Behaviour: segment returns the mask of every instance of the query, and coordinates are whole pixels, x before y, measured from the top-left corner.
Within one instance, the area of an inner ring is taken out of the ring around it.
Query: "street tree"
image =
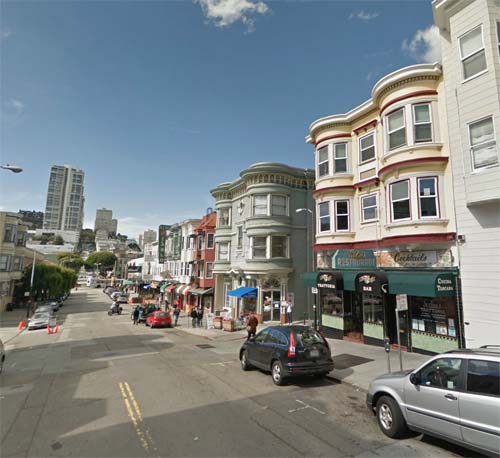
[[[87,266],[94,268],[98,265],[99,267],[99,271],[103,272],[112,268],[113,268],[117,259],[113,253],[109,252],[106,252],[95,252],[89,255],[86,261]]]

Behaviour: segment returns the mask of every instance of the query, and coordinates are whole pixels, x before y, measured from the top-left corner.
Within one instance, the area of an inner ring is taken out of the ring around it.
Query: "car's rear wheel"
[[[242,352],[240,359],[241,366],[244,371],[246,371],[250,370],[252,366],[250,364],[248,360],[248,353],[246,350]]]
[[[408,431],[406,422],[396,401],[392,397],[386,396],[382,396],[378,401],[376,407],[377,420],[380,428],[385,435],[392,438],[399,438],[404,436]]]
[[[271,373],[273,381],[276,385],[280,386],[284,384],[285,380],[283,372],[283,367],[280,361],[276,360],[272,363],[271,369]]]

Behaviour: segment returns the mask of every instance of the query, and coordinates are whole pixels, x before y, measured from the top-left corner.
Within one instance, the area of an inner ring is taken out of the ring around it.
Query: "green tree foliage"
[[[74,270],[62,267],[49,263],[40,263],[35,265],[34,280],[32,294],[36,299],[47,299],[51,297],[57,297],[68,291],[76,285],[77,279],[77,275]],[[24,290],[29,291],[30,286],[32,266],[29,266],[24,270],[23,277]]]
[[[64,244],[64,240],[63,240],[62,236],[58,235],[54,238],[54,244],[57,245],[62,245]]]
[[[60,266],[65,267],[71,269],[78,272],[85,263],[83,259],[79,256],[71,253],[61,253],[57,255],[58,262]]]
[[[113,253],[109,252],[103,252],[95,252],[89,255],[86,261],[87,266],[94,268],[99,263],[99,270],[102,272],[113,268],[117,259]]]

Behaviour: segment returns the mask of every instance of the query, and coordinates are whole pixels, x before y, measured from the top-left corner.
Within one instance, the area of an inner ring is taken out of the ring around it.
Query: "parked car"
[[[56,312],[60,309],[58,301],[50,300],[45,303],[45,305],[52,307],[52,311],[55,312]]]
[[[171,317],[167,312],[163,311],[154,311],[147,316],[146,321],[146,326],[150,326],[151,328],[158,327],[172,327],[172,321]]]
[[[40,306],[39,306],[35,309],[34,314],[39,313],[48,313],[52,315],[54,313],[51,305],[42,305]]]
[[[1,339],[0,340],[0,372],[1,374],[3,370],[3,366],[6,358],[5,349],[4,345]]]
[[[328,342],[319,332],[308,326],[298,325],[291,326],[272,326],[263,330],[242,345],[239,355],[242,369],[247,370],[254,367],[271,372],[273,382],[277,385],[282,385],[289,377],[301,375],[311,375],[323,377],[333,370],[334,366]]]
[[[39,312],[41,313],[36,313],[29,319],[28,324],[28,330],[38,329],[42,328],[46,328],[49,325],[50,319],[52,316],[50,313],[46,312]]]
[[[123,294],[119,294],[114,300],[119,303],[127,303],[128,301],[128,297],[127,295],[122,293]]]
[[[456,350],[435,356],[416,370],[383,375],[373,380],[367,394],[367,406],[376,414],[378,423],[383,433],[392,438],[404,437],[409,430],[432,435],[458,444],[479,452],[496,456],[500,455],[500,346],[488,346],[477,349]]]

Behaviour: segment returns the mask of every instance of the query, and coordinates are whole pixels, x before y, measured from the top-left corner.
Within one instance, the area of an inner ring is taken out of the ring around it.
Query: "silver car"
[[[47,312],[42,312],[40,313],[36,313],[29,319],[28,326],[28,330],[38,329],[42,328],[46,328],[49,324],[51,317],[53,317],[54,316]]]
[[[403,437],[410,430],[435,436],[485,454],[496,456],[500,455],[500,346],[487,346],[477,349],[457,350],[435,356],[424,365],[413,371],[388,374],[378,377],[372,381],[367,396],[367,405],[376,414],[379,425],[383,433],[392,438]]]

